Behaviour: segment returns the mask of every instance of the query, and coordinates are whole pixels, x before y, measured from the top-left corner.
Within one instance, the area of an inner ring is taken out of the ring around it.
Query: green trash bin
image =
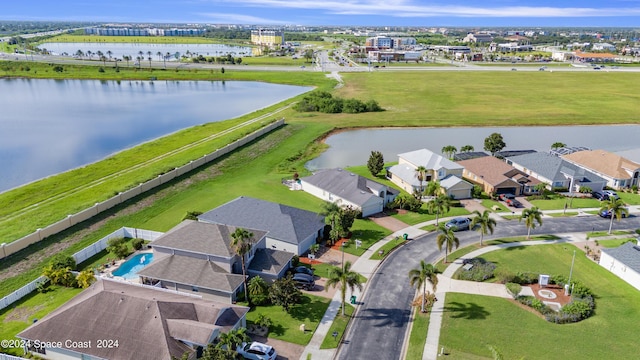
[[[408,235],[409,234],[405,233],[403,234],[403,238],[405,241],[408,240]]]
[[[350,303],[352,304],[356,304],[356,297],[357,296],[353,295],[350,298]]]

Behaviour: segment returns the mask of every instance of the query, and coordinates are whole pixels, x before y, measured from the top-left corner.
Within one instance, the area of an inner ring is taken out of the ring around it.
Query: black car
[[[299,273],[308,275],[312,276],[314,275],[314,271],[311,269],[307,267],[303,266],[299,266],[293,269],[294,275]]]
[[[522,205],[518,200],[514,199],[507,199],[506,202],[507,205],[515,208],[519,208],[523,206]]]
[[[603,194],[598,192],[592,192],[592,198],[599,200],[605,200]]]
[[[311,290],[315,287],[315,283],[313,275],[309,275],[301,273],[297,273],[293,275],[293,280],[295,283],[296,287],[301,288],[307,290]]]

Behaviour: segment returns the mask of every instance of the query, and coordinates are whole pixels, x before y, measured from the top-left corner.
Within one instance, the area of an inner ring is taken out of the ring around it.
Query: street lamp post
[[[569,277],[568,282],[565,287],[565,295],[569,295],[569,290],[571,285],[571,281],[574,263],[575,261],[576,250],[574,250],[573,255],[572,262],[570,270],[570,273]]]

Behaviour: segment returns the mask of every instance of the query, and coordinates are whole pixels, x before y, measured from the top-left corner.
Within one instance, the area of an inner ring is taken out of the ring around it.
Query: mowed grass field
[[[486,260],[495,262],[499,268],[506,268],[513,272],[522,271],[533,271],[548,274],[562,274],[568,277],[573,251],[577,251],[572,277],[579,280],[592,290],[596,298],[595,315],[579,323],[559,325],[550,323],[506,299],[455,293],[447,293],[440,343],[450,354],[449,359],[473,359],[490,358],[491,354],[486,345],[493,345],[503,353],[505,359],[606,359],[629,359],[637,357],[637,343],[628,334],[629,329],[635,328],[640,320],[640,292],[586,257],[582,251],[569,244],[558,244],[521,247],[494,251],[482,256]]]

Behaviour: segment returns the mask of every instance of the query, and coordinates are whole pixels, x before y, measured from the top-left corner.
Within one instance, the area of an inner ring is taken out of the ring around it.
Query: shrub
[[[83,288],[88,288],[92,283],[96,281],[96,279],[93,271],[89,269],[81,272],[77,275],[76,280],[77,286]]]
[[[198,220],[198,216],[202,214],[202,212],[200,211],[188,211],[183,218],[183,220]]]
[[[100,73],[104,73],[105,72],[104,68],[100,67],[98,70]]]
[[[299,257],[298,255],[294,255],[292,258],[291,262],[293,267],[297,267],[299,265],[300,261],[299,262]]]
[[[507,282],[506,287],[508,291],[514,298],[515,299],[517,299],[522,289],[522,287],[520,284],[512,283],[508,283]]]
[[[483,188],[480,186],[476,184],[477,185],[473,185],[472,193],[472,197],[475,198],[482,198],[482,196]]]
[[[132,247],[136,250],[141,250],[144,244],[144,240],[139,238],[134,238],[131,243],[132,243]]]
[[[466,270],[463,268],[459,268],[454,275],[454,279],[481,282],[493,277],[493,275],[496,265],[481,258],[476,258],[464,261],[468,264],[472,264],[473,266],[470,270]]]
[[[517,272],[513,282],[516,282],[522,285],[527,284],[534,284],[538,283],[538,275],[540,274],[529,272]]]
[[[53,270],[68,268],[71,270],[75,270],[77,265],[75,260],[72,256],[61,254],[60,253],[55,255],[50,259],[49,264]]]
[[[498,283],[500,283],[504,284],[513,282],[516,277],[516,275],[507,270],[502,268],[499,268],[494,271],[494,276],[496,279]]]
[[[119,258],[123,258],[127,256],[129,252],[129,249],[128,249],[124,238],[115,238],[108,240],[107,244],[108,244],[106,250]]]

